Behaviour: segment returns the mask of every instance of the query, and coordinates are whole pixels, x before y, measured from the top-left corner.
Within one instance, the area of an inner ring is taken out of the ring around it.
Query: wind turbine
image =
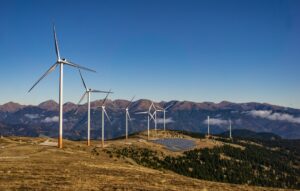
[[[150,120],[153,119],[155,121],[153,114],[152,115],[151,110],[154,106],[153,102],[152,102],[147,111],[140,112],[134,113],[137,114],[147,114],[148,119],[147,122],[147,138],[149,141],[150,131]]]
[[[163,112],[163,110],[159,109],[156,108],[154,104],[153,105],[154,111],[153,115],[154,117],[155,129],[155,133],[157,136],[157,112]]]
[[[158,106],[157,107],[162,110],[163,114],[163,115],[164,119],[163,117],[164,129],[165,132],[166,128],[166,113],[169,108],[175,104],[176,103],[173,103],[164,108],[162,108]]]
[[[87,132],[87,145],[90,146],[90,101],[91,93],[112,93],[112,92],[97,90],[92,89],[87,87],[84,80],[80,69],[79,68],[79,73],[84,87],[85,89],[85,91],[83,95],[78,103],[78,105],[82,102],[85,97],[87,96],[88,110],[88,118],[87,123],[88,121]]]
[[[231,118],[229,121],[229,138],[232,139],[232,127]]]
[[[104,100],[103,100],[101,105],[102,111],[102,148],[104,148],[104,133],[105,121],[104,117],[106,116],[106,117],[111,124],[111,121],[106,111],[105,107],[105,103],[110,92],[111,93],[112,93],[110,89],[106,96]]]
[[[210,116],[207,116],[207,125],[208,123],[207,135],[209,138],[210,132]]]
[[[61,58],[60,55],[57,37],[55,27],[55,25],[53,25],[54,40],[56,55],[57,59],[55,63],[47,70],[29,90],[28,92],[29,92],[44,78],[49,74],[55,70],[58,65],[60,67],[59,86],[59,131],[58,144],[58,148],[62,148],[63,146],[62,142],[63,132],[63,66],[66,65],[81,69],[90,71],[95,72],[95,71],[81,66],[65,59],[66,58]]]
[[[125,115],[125,121],[126,127],[125,131],[126,137],[126,141],[128,138],[128,118],[131,122],[131,118],[129,112],[129,107],[132,103],[135,97],[134,95],[131,100],[127,106],[125,108],[125,112],[126,110]]]

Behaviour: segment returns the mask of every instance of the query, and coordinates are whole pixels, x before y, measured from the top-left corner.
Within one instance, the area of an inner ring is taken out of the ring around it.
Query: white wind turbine
[[[155,129],[155,133],[157,136],[157,112],[163,112],[163,110],[159,109],[156,108],[154,104],[153,105],[154,111],[153,115],[154,117]]]
[[[78,105],[82,102],[85,97],[87,96],[88,111],[87,128],[87,145],[90,146],[90,101],[91,93],[112,93],[112,92],[97,90],[92,89],[87,87],[84,80],[80,69],[79,68],[79,73],[84,87],[85,89],[85,91],[83,95],[78,103]]]
[[[102,148],[104,148],[104,134],[105,122],[105,118],[103,117],[107,116],[106,117],[111,124],[111,121],[106,111],[105,107],[105,103],[107,99],[109,94],[112,93],[110,89],[106,96],[101,105],[102,113]]]
[[[129,103],[125,108],[125,123],[126,127],[125,127],[126,141],[128,138],[128,120],[132,121],[131,120],[131,118],[129,112],[129,107],[132,103],[135,97],[134,95],[133,97]]]
[[[60,55],[57,38],[56,33],[55,26],[53,25],[54,40],[56,53],[57,59],[55,63],[47,70],[29,90],[28,92],[29,92],[44,78],[49,74],[55,70],[58,65],[60,68],[59,87],[59,131],[58,144],[58,148],[62,148],[63,147],[62,143],[63,131],[63,66],[66,65],[81,69],[90,71],[95,72],[95,71],[81,66],[65,59],[66,58],[61,58]]]
[[[208,126],[207,133],[208,137],[210,134],[210,116],[207,116],[207,122]]]
[[[147,111],[140,112],[134,113],[137,114],[147,114],[148,121],[146,122],[148,122],[147,125],[147,138],[149,141],[150,131],[150,120],[153,119],[155,121],[153,114],[151,113],[151,109],[155,107],[154,106],[153,102],[152,102]]]
[[[232,139],[232,123],[230,118],[229,123],[229,138]]]
[[[166,113],[168,109],[174,105],[176,104],[174,103],[171,104],[164,108],[162,108],[158,106],[157,107],[162,110],[163,114],[163,120],[164,128],[164,132],[166,129]]]

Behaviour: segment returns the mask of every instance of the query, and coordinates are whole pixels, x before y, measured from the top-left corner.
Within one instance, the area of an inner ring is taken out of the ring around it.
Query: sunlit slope
[[[151,142],[145,141],[145,132],[131,137],[128,141],[124,141],[123,139],[108,141],[104,150],[100,146],[100,141],[93,141],[91,147],[87,147],[84,142],[80,142],[64,140],[64,149],[58,149],[54,146],[51,146],[55,139],[37,138],[33,138],[5,137],[0,139],[0,190],[13,190],[17,189],[24,190],[28,189],[41,190],[141,190],[224,190],[279,190],[279,189],[255,187],[242,185],[229,184],[206,181],[191,178],[179,175],[173,172],[165,170],[156,170],[139,165],[134,161],[128,158],[112,156],[108,151],[118,148],[130,147],[143,148],[147,148],[168,154],[174,156],[180,156],[183,152],[173,152],[166,149],[162,146]],[[207,147],[211,148],[224,143],[217,141],[195,139],[197,148]],[[157,135],[157,137],[175,137],[193,139],[193,138],[173,132],[170,133]],[[150,133],[154,136],[154,131]]]

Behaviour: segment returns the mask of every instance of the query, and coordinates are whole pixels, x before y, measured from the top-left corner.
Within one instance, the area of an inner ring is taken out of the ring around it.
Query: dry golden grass
[[[155,170],[140,166],[129,159],[124,159],[110,158],[108,154],[100,147],[100,141],[92,141],[92,147],[87,147],[84,142],[72,141],[64,140],[64,149],[59,149],[52,146],[43,146],[39,144],[46,142],[46,138],[28,138],[10,137],[0,139],[0,190],[147,190],[151,191],[162,190],[195,190],[199,191],[222,190],[234,190],[238,191],[247,190],[257,191],[268,190],[281,190],[279,189],[265,188],[242,185],[226,184],[194,179],[176,174],[172,172]],[[121,140],[110,141],[106,142],[106,149],[130,145],[159,150],[168,154],[172,152],[166,150],[161,146],[145,141],[141,141],[146,137],[143,135],[137,135],[127,141]],[[49,141],[57,141],[53,139]],[[181,154],[179,152],[174,154]]]

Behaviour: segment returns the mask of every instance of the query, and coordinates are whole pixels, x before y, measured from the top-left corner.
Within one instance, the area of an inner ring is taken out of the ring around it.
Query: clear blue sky
[[[11,101],[27,104],[36,104],[49,99],[58,100],[58,70],[43,80],[30,94],[26,93],[32,84],[55,62],[55,53],[52,30],[52,20],[56,23],[59,43],[62,56],[74,62],[97,70],[97,74],[84,72],[86,82],[90,87],[105,90],[111,88],[115,93],[112,98],[130,99],[132,95],[157,101],[164,100],[188,100],[200,102],[205,101],[219,102],[225,100],[236,102],[266,102],[286,106],[300,108],[300,0],[293,0],[176,0],[139,0],[133,1],[97,0],[49,1],[0,0],[0,61],[1,65],[0,78],[1,95],[0,104]],[[65,68],[65,101],[78,102],[83,90],[77,70]],[[94,95],[92,99],[100,99],[103,95]]]

